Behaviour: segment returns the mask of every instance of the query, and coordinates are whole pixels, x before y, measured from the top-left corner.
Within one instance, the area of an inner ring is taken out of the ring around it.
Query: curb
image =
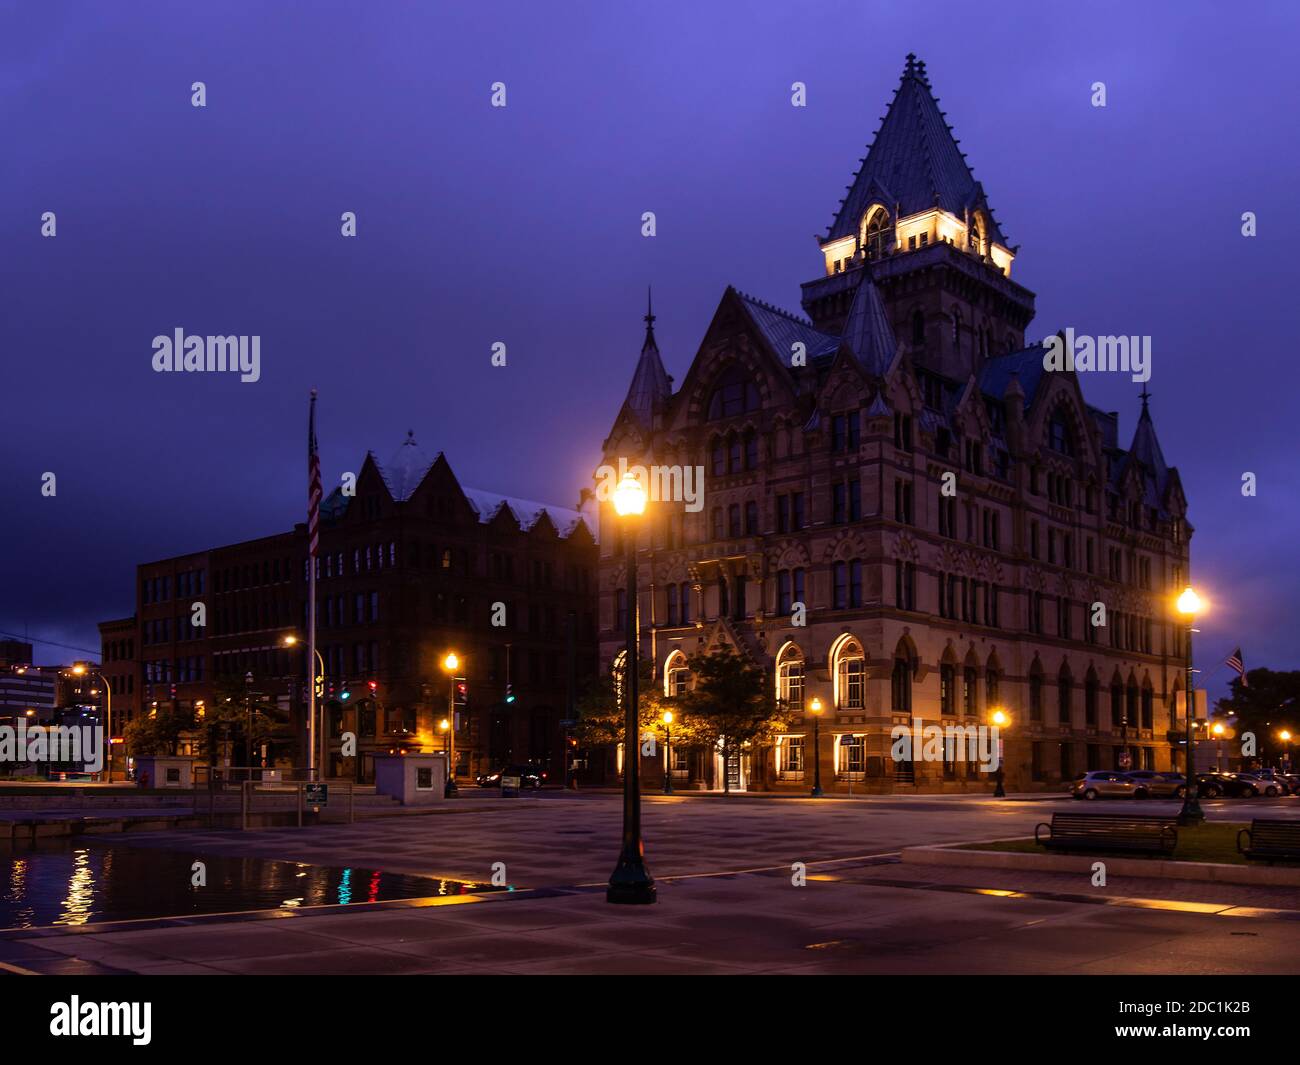
[[[903,848],[900,859],[907,864],[1045,872],[1091,873],[1094,862],[1104,861],[1109,874],[1155,879],[1187,880],[1261,886],[1300,886],[1300,868],[1280,866],[1250,866],[1212,863],[1074,855],[964,850],[955,849],[953,845],[929,845]]]

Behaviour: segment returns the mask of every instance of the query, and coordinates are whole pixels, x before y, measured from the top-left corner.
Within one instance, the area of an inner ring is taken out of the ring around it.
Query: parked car
[[[1282,779],[1286,782],[1288,790],[1291,794],[1300,794],[1300,774],[1290,773],[1282,774]]]
[[[540,766],[531,764],[516,764],[502,767],[492,773],[480,775],[476,780],[479,787],[501,787],[501,776],[519,777],[521,788],[540,789],[547,775]]]
[[[1199,795],[1204,798],[1233,797],[1255,797],[1263,792],[1263,782],[1246,774],[1216,771],[1198,774],[1196,778]]]
[[[1266,786],[1264,793],[1270,797],[1289,794],[1292,788],[1287,776],[1274,769],[1269,768],[1250,771],[1252,776],[1265,782]]]
[[[1183,798],[1186,790],[1184,774],[1149,770],[1133,770],[1123,775],[1136,784],[1134,798]]]
[[[1105,798],[1133,798],[1137,790],[1137,784],[1121,771],[1089,771],[1076,778],[1070,791],[1075,799],[1094,800]]]
[[[1258,770],[1236,774],[1243,785],[1244,793],[1249,797],[1254,797],[1261,794],[1271,798],[1283,794],[1283,787],[1280,781],[1271,778],[1271,770]]]

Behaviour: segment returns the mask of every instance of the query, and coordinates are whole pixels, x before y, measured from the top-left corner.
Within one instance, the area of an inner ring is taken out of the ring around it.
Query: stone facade
[[[900,88],[823,247],[825,273],[803,286],[803,318],[727,288],[680,388],[666,376],[650,316],[629,394],[603,447],[606,464],[704,468],[699,509],[668,500],[650,503],[637,542],[640,649],[670,693],[689,685],[688,656],[726,644],[764,666],[780,696],[805,708],[805,724],[729,767],[732,786],[806,791],[814,780],[812,699],[820,699],[818,762],[825,791],[991,790],[991,775],[959,757],[899,760],[891,742],[896,726],[989,726],[999,709],[1010,721],[1000,734],[1008,790],[1056,789],[1085,768],[1177,768],[1182,750],[1171,732],[1184,646],[1168,605],[1188,578],[1190,528],[1178,473],[1162,457],[1145,394],[1130,446],[1119,447],[1119,415],[1089,406],[1075,372],[1046,370],[1043,345],[1024,345],[1035,297],[1009,278],[1016,250],[1006,244],[979,185],[966,166],[936,105],[923,66],[910,58]],[[611,669],[625,644],[619,616],[626,579],[621,519],[601,505],[600,632],[602,669]],[[714,751],[682,751],[675,760],[678,783],[721,788],[724,766]],[[663,770],[661,757],[645,766],[649,787]]]

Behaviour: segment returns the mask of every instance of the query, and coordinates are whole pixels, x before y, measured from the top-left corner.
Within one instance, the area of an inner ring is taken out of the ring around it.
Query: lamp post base
[[[606,896],[607,904],[640,905],[652,904],[656,902],[656,888],[653,878],[649,873],[640,854],[625,853],[621,855],[617,866],[610,878]]]
[[[1192,826],[1204,823],[1206,818],[1196,798],[1185,802],[1176,819],[1177,824],[1184,826]]]
[[[817,785],[811,790],[810,797],[819,798],[824,796],[824,792],[820,785]]]
[[[1001,782],[999,782],[996,786],[992,797],[999,798],[1006,798],[1006,792]]]

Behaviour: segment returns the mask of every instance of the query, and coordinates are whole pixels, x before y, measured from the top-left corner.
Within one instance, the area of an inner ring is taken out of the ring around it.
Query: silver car
[[[1162,772],[1151,770],[1136,770],[1127,772],[1123,775],[1135,783],[1135,798],[1171,798],[1182,799],[1186,790],[1186,781],[1182,773]]]
[[[1117,771],[1089,771],[1074,781],[1071,791],[1073,798],[1092,801],[1103,798],[1134,798],[1138,785],[1124,773]]]

